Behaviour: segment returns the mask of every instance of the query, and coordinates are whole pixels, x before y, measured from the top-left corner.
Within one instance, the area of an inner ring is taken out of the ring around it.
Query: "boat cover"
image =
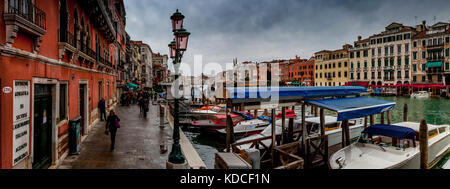
[[[312,104],[317,106],[323,108],[334,111],[338,113],[338,117],[337,121],[349,120],[377,114],[391,110],[394,108],[396,103],[388,101],[371,98],[365,97],[352,97],[348,98],[330,99],[306,101],[306,103]]]
[[[238,115],[239,115],[246,119],[247,120],[253,120],[254,118],[253,117],[248,114],[250,113],[246,113],[235,111],[233,109],[232,113]]]
[[[414,147],[416,145],[415,142],[415,132],[414,130],[410,128],[393,125],[379,124],[368,127],[362,133],[385,136],[402,139],[409,139],[413,140]]]
[[[269,121],[267,122],[272,123],[272,119],[270,117],[264,116],[259,116],[258,119],[264,121]]]
[[[233,100],[236,99],[250,99],[273,98],[279,98],[306,99],[327,97],[359,95],[363,93],[367,92],[366,88],[357,86],[340,86],[338,87],[247,87],[227,88],[228,93],[232,96]]]

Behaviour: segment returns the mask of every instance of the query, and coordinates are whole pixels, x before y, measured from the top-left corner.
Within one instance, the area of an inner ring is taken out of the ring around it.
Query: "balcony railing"
[[[45,30],[46,30],[46,13],[40,9],[30,1],[24,0],[9,0],[8,3],[8,8],[6,13],[4,14],[14,14],[19,16],[32,23]]]
[[[446,58],[443,56],[436,56],[432,57],[427,57],[427,61],[442,61]]]
[[[64,42],[69,44],[74,47],[76,47],[74,42],[74,38],[73,34],[68,31],[65,32],[61,33],[60,34],[60,40],[58,41],[63,42]]]

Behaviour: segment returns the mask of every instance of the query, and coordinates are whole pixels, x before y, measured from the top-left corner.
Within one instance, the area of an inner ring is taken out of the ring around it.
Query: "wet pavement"
[[[110,151],[110,136],[105,134],[105,122],[98,122],[92,129],[84,142],[82,142],[80,154],[67,156],[58,169],[165,169],[172,141],[172,130],[165,121],[166,125],[160,128],[159,110],[159,106],[154,106],[150,105],[150,109],[147,120],[139,115],[139,108],[137,105],[123,106],[118,105],[116,109],[116,113],[121,120],[121,128],[117,130],[116,142],[114,151]],[[161,151],[161,145],[167,149]]]

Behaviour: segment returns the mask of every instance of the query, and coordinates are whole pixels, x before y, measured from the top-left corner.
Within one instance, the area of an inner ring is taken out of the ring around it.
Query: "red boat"
[[[203,128],[211,131],[215,131],[226,128],[226,115],[224,114],[216,114],[218,115],[214,115],[210,116],[210,119],[204,120],[193,121],[191,124],[194,126],[201,128]],[[233,122],[233,125],[235,125],[243,121],[245,121],[245,118],[240,115],[238,115],[231,113],[230,115]],[[250,112],[242,112],[240,113],[248,114],[253,117],[255,117],[252,115],[248,113]]]
[[[293,110],[286,110],[285,115],[286,113],[285,117],[288,119],[289,118],[296,118],[297,116]],[[282,119],[282,112],[279,113],[279,114],[274,117],[277,119]]]

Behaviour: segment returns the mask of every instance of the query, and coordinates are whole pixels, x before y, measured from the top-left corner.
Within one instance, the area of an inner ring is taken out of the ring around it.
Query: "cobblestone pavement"
[[[117,131],[115,150],[110,152],[110,136],[105,134],[105,122],[98,122],[92,129],[86,139],[81,145],[81,151],[79,155],[71,155],[67,156],[58,169],[165,169],[172,141],[172,130],[166,123],[164,127],[160,127],[159,110],[159,106],[154,106],[150,105],[150,109],[147,120],[139,115],[139,108],[137,105],[123,106],[118,105],[116,109],[116,113],[121,120],[121,128]],[[165,145],[167,149],[166,153],[161,151],[160,145]]]

